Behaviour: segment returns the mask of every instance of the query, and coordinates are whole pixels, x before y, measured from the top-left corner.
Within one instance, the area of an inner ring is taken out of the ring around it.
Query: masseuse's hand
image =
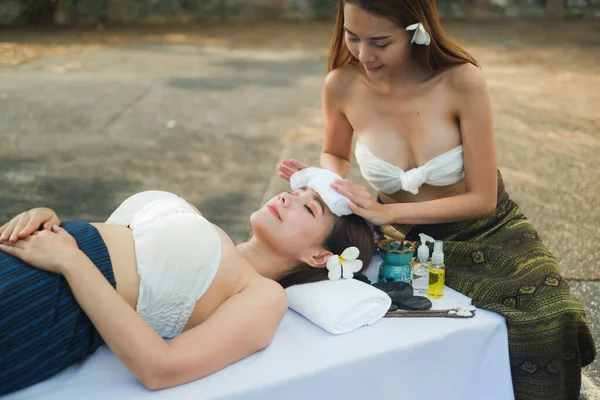
[[[21,239],[25,238],[42,228],[45,230],[50,230],[53,225],[60,225],[60,221],[55,212],[48,208],[36,208],[31,210],[21,213],[0,228],[0,243],[8,241],[9,242],[14,243]]]
[[[378,226],[389,223],[388,218],[390,217],[386,213],[383,205],[376,201],[365,187],[354,184],[347,180],[337,180],[331,184],[331,187],[351,200],[349,207],[353,213],[362,217],[371,223]]]
[[[50,272],[59,274],[63,272],[63,268],[70,258],[80,252],[75,239],[61,227],[53,225],[50,230],[44,230],[35,232],[31,235],[14,243],[10,243],[6,242],[0,243],[0,250],[20,259],[25,262],[37,268]]]
[[[289,160],[284,160],[279,164],[278,169],[278,175],[284,179],[290,181],[292,175],[296,172],[303,169],[311,167],[311,165],[298,160],[288,159]]]

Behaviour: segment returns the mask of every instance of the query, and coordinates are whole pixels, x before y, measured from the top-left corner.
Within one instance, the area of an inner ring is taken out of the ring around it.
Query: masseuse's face
[[[266,205],[252,215],[250,220],[255,236],[271,246],[276,252],[291,259],[304,261],[306,257],[322,248],[322,244],[329,233],[333,228],[334,216],[315,191],[311,189],[303,189],[293,192],[284,192],[268,201]]]
[[[387,76],[399,66],[410,58],[411,54],[411,34],[407,32],[386,18],[370,14],[356,5],[348,4],[344,6],[344,15],[345,41],[350,53],[360,61],[369,77],[376,80]]]

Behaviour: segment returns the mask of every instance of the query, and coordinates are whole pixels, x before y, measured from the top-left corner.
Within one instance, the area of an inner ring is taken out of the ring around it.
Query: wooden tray
[[[401,317],[431,317],[454,318],[472,318],[475,316],[476,310],[467,310],[470,312],[470,316],[463,315],[459,315],[456,313],[464,308],[451,308],[453,309],[435,310],[401,310],[389,312],[384,315],[384,317],[396,318]]]

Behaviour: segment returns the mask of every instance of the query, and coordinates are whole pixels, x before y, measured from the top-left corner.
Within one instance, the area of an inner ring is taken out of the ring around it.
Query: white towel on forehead
[[[330,186],[335,180],[343,180],[343,178],[336,173],[330,170],[313,167],[300,170],[291,176],[290,182],[292,190],[297,190],[303,188],[309,188],[317,192],[328,207],[335,215],[339,217],[352,214],[349,205],[352,201],[339,193]]]

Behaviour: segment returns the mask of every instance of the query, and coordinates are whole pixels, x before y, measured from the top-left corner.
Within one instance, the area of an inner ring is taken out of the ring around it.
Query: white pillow
[[[374,324],[384,316],[391,306],[391,298],[384,292],[370,285],[355,279],[342,279],[337,281],[326,281],[297,285],[286,288],[289,307],[320,327],[334,334],[343,334],[354,330],[362,326]]]

